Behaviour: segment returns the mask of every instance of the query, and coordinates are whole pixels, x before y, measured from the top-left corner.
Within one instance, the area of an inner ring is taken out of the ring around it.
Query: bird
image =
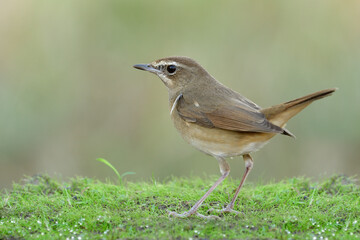
[[[215,215],[205,215],[198,213],[198,209],[211,193],[230,173],[230,166],[225,159],[242,155],[245,165],[245,171],[241,180],[230,203],[216,212],[223,213],[239,213],[234,208],[237,197],[243,185],[253,166],[253,160],[250,154],[260,149],[273,137],[278,134],[296,138],[293,134],[285,128],[285,124],[294,116],[314,101],[331,95],[338,88],[331,88],[323,90],[280,104],[266,108],[262,108],[239,93],[222,84],[212,76],[199,64],[191,58],[179,56],[160,58],[148,64],[135,64],[134,68],[146,71],[157,75],[168,89],[170,116],[176,128],[186,142],[202,152],[215,158],[219,165],[221,176],[203,196],[187,211],[183,213],[168,211],[170,217],[186,218],[194,215],[207,219],[220,218]]]

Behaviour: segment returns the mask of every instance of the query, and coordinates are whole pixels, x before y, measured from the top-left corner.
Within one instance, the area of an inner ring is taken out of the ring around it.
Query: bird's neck
[[[178,90],[172,89],[174,90],[170,90],[168,91],[169,95],[169,107],[171,108],[173,105],[175,101],[180,94],[182,94],[181,90],[179,88]]]

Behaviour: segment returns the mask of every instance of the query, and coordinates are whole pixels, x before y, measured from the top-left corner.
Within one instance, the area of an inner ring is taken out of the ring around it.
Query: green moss
[[[188,179],[175,178],[165,183],[155,181],[134,183],[128,182],[119,186],[86,178],[78,178],[62,183],[46,176],[36,176],[25,180],[23,184],[14,184],[12,190],[1,192],[0,209],[0,239],[29,238],[49,239],[54,238],[94,239],[139,238],[159,238],[163,239],[186,238],[204,238],[219,239],[250,238],[311,239],[315,238],[344,239],[360,237],[360,190],[354,179],[341,176],[336,176],[314,184],[308,179],[296,178],[285,181],[263,185],[246,184],[240,194],[235,207],[241,214],[220,214],[222,220],[206,220],[195,217],[184,219],[169,218],[166,209],[182,212],[188,210],[206,191],[216,178],[202,179],[198,178]],[[239,181],[229,179],[216,189],[200,209],[201,214],[208,214],[210,208],[220,209],[228,203]]]

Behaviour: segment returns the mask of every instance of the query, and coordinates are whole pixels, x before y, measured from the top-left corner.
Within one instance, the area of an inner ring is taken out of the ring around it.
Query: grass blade
[[[117,176],[120,184],[122,183],[122,177],[113,165],[105,159],[103,158],[97,158],[96,160],[105,164],[112,169]]]

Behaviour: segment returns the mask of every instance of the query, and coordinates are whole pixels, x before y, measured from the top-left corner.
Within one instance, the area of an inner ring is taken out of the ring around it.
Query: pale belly
[[[210,155],[214,156],[218,156],[226,158],[227,157],[232,157],[251,153],[257,151],[263,147],[268,141],[262,142],[256,142],[248,143],[244,145],[239,146],[241,145],[234,146],[234,144],[228,143],[214,143],[210,141],[200,141],[202,140],[192,138],[188,139],[184,138],[186,141],[199,150]]]
[[[189,123],[182,120],[177,114],[172,118],[178,118],[174,123],[176,128],[181,134],[184,140],[199,150],[212,156],[227,157],[232,157],[251,153],[256,151],[263,147],[275,134],[273,133],[261,133],[239,132],[224,130],[216,128],[208,128],[200,126],[194,123]]]

